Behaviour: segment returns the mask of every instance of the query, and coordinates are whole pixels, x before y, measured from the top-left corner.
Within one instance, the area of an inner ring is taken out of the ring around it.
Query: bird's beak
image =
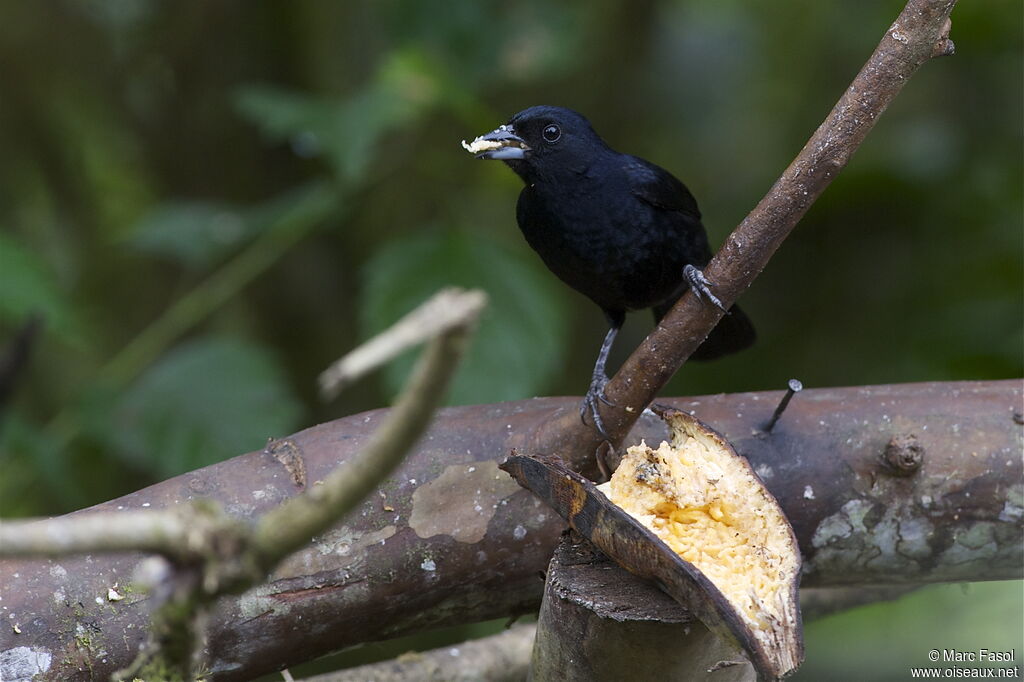
[[[524,159],[530,148],[523,139],[515,134],[511,125],[503,125],[493,131],[478,137],[468,144],[463,139],[462,146],[469,152],[475,154],[478,159],[512,160],[517,159]]]

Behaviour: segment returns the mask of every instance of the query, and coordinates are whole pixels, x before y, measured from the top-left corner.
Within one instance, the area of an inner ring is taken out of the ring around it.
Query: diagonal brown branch
[[[732,304],[751,284],[802,217],[844,167],[878,119],[916,70],[932,57],[953,54],[953,43],[949,40],[950,14],[957,0],[910,0],[894,23],[888,29],[876,49],[824,121],[771,189],[734,231],[704,272],[714,284],[715,293],[727,306]],[[704,305],[688,292],[614,375],[604,391],[612,405],[600,405],[601,416],[614,444],[619,446],[642,412],[717,324],[722,314],[714,306]],[[557,447],[538,450],[560,452],[585,469],[599,438],[591,428],[581,426],[577,415],[568,413],[546,426],[537,441]]]

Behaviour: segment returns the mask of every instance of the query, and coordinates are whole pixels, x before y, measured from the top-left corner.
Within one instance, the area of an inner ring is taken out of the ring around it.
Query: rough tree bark
[[[750,393],[664,400],[665,404],[694,413],[727,437],[763,478],[794,524],[807,567],[806,586],[858,585],[1021,578],[1024,565],[1021,402],[1022,382],[1015,380],[805,390],[798,394],[770,435],[760,430],[784,392]],[[536,610],[544,583],[540,579],[563,526],[560,519],[496,468],[511,448],[538,450],[537,426],[578,405],[577,398],[544,398],[511,403],[445,409],[397,473],[343,522],[283,563],[265,585],[219,603],[210,623],[208,653],[214,680],[243,680],[353,644],[449,624],[469,622]],[[33,662],[47,671],[44,679],[98,679],[127,664],[135,654],[149,620],[146,596],[133,590],[132,573],[142,556],[132,554],[0,562],[0,661]],[[196,498],[210,497],[241,518],[253,518],[300,492],[292,476],[295,461],[302,461],[310,485],[361,450],[384,415],[377,410],[330,422],[269,443],[266,448],[172,479],[91,509],[168,508]],[[921,465],[908,475],[892,468],[890,442],[915,434]],[[666,433],[654,416],[642,418],[628,439],[659,441]],[[108,591],[114,586],[124,599],[111,602]]]
[[[567,682],[598,682],[638,679],[638,671],[643,671],[643,679],[662,680],[701,680],[711,668],[714,682],[756,682],[757,676],[753,667],[736,648],[712,633],[685,608],[654,585],[627,572],[594,548],[591,543],[572,533],[563,536],[549,565],[543,601],[537,624],[531,671],[534,680],[557,680]],[[736,664],[716,667],[725,660]]]

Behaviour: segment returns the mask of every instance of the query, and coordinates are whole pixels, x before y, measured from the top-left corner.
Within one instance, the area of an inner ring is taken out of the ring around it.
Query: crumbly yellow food
[[[775,628],[794,622],[796,616],[791,589],[800,565],[788,523],[776,503],[744,461],[713,434],[695,420],[674,420],[672,441],[653,449],[644,443],[630,448],[610,481],[598,487],[613,502],[642,523],[685,560],[697,567],[722,593],[759,637],[770,639]]]
[[[499,149],[503,146],[501,142],[490,140],[484,140],[479,137],[468,143],[464,140],[461,142],[464,149],[469,152],[475,154],[490,150]]]

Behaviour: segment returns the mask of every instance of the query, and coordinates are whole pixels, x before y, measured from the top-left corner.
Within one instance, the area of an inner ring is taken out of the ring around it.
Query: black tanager
[[[657,323],[689,287],[699,298],[722,308],[701,271],[712,255],[696,201],[686,187],[670,173],[646,160],[610,149],[581,114],[558,106],[533,106],[513,116],[508,123],[464,146],[478,158],[502,160],[526,182],[516,205],[517,222],[527,241],[556,276],[600,306],[610,326],[599,353],[590,386],[581,408],[581,418],[589,411],[599,432],[605,435],[596,400],[607,402],[602,392],[608,380],[604,366],[615,337],[624,321],[626,311],[651,308]],[[702,361],[735,352],[752,344],[756,335],[749,318],[735,305],[691,357]]]

